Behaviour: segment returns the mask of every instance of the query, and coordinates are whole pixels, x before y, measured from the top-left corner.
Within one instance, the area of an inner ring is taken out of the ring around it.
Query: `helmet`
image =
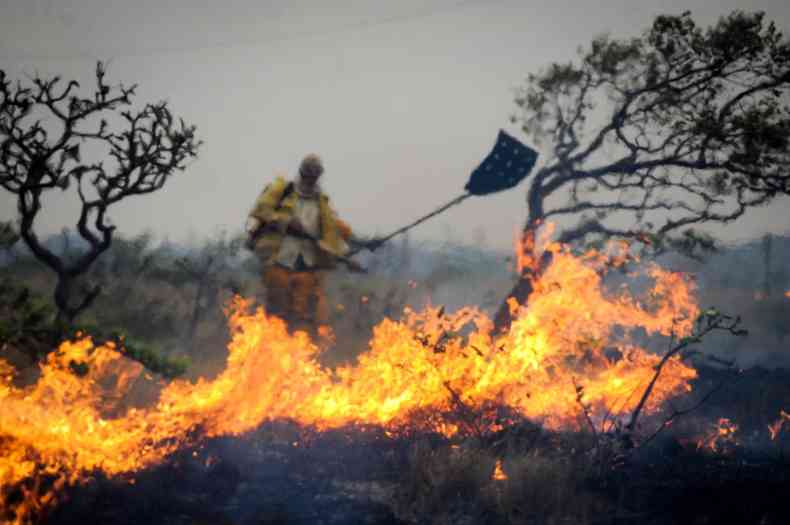
[[[310,176],[319,177],[324,171],[323,164],[321,158],[316,154],[309,154],[304,157],[300,164],[299,171],[300,175],[305,176]]]

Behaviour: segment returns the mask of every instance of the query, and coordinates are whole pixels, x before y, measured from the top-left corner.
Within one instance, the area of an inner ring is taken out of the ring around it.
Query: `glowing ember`
[[[443,414],[464,407],[476,409],[493,404],[504,405],[551,428],[576,427],[580,410],[576,386],[583,388],[583,402],[593,418],[624,416],[637,405],[641,392],[651,379],[659,358],[633,342],[630,333],[688,336],[698,315],[690,282],[682,276],[649,266],[640,276],[653,284],[639,301],[624,288],[612,295],[604,291],[601,274],[624,259],[624,251],[608,255],[594,250],[579,257],[556,245],[550,245],[552,261],[534,284],[527,306],[513,305],[515,320],[507,334],[493,336],[491,319],[470,306],[448,315],[438,307],[419,312],[407,310],[400,321],[385,319],[375,328],[369,351],[359,356],[357,365],[328,370],[316,361],[319,348],[302,331],[290,336],[283,322],[260,309],[250,313],[250,302],[237,297],[227,310],[232,336],[225,370],[213,380],[175,381],[164,388],[156,405],[143,409],[132,409],[118,417],[108,417],[108,392],[116,401],[142,369],[122,357],[112,345],[95,346],[89,337],[65,343],[42,364],[40,381],[25,390],[12,386],[9,367],[0,362],[0,508],[10,509],[5,488],[44,474],[60,479],[61,485],[78,483],[96,469],[112,476],[136,471],[157,463],[200,436],[239,435],[272,420],[285,418],[324,430],[354,423],[383,425],[390,436],[415,427],[415,413]],[[674,357],[666,364],[644,411],[654,413],[667,398],[690,390],[695,371]],[[28,514],[55,501],[55,491],[44,494],[29,493],[8,520],[24,523]],[[459,432],[458,424],[437,417],[429,429],[449,435]]]
[[[491,479],[501,481],[509,479],[502,469],[502,464],[501,460],[497,460],[495,466]]]
[[[736,434],[739,426],[727,418],[720,418],[717,423],[714,429],[697,442],[697,450],[703,449],[715,452],[720,453],[737,444]]]
[[[780,413],[780,417],[773,423],[767,426],[768,428],[771,440],[776,440],[786,424],[790,427],[790,414],[782,410]]]

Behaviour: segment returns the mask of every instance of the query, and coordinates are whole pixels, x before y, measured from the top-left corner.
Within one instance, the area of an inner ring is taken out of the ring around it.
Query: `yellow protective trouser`
[[[324,272],[316,270],[310,271],[296,271],[277,265],[272,265],[265,269],[263,275],[263,281],[266,291],[266,309],[268,313],[284,319],[291,330],[302,329],[315,332],[320,325],[326,324],[328,317],[328,310],[327,303],[323,290]]]

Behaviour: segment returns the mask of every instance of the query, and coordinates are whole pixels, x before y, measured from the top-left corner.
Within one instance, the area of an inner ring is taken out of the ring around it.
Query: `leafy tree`
[[[132,237],[119,236],[115,238],[111,247],[93,267],[92,274],[96,280],[103,281],[105,285],[116,284],[120,289],[120,296],[128,295],[139,283],[143,279],[155,270],[163,257],[158,250],[152,248],[153,233],[149,232],[144,232]]]
[[[201,321],[209,311],[217,306],[217,302],[221,291],[226,290],[235,294],[240,293],[243,285],[240,280],[235,277],[236,260],[244,244],[245,237],[240,235],[231,235],[223,231],[218,234],[216,238],[207,240],[204,245],[186,255],[175,260],[175,274],[171,280],[177,282],[182,280],[181,284],[194,285],[194,299],[191,306],[191,312],[185,337],[185,343],[191,347],[194,342],[198,327]]]
[[[29,288],[21,285],[15,280],[7,276],[0,276],[0,351],[4,351],[6,345],[11,345],[29,356],[32,360],[36,360],[50,351],[56,342],[51,340],[51,322],[54,316],[54,309],[51,302],[31,292]]]
[[[19,237],[12,225],[8,222],[0,222],[0,249],[6,250],[10,250],[13,245],[18,241]]]
[[[537,146],[544,146],[547,160],[532,178],[527,194],[528,216],[523,233],[528,239],[542,223],[559,219],[567,226],[558,233],[561,243],[588,242],[615,237],[635,239],[658,251],[678,246],[689,250],[712,247],[711,239],[696,229],[703,225],[728,223],[741,217],[748,208],[767,203],[777,196],[790,193],[790,109],[787,97],[790,80],[790,44],[763,14],[735,11],[705,30],[697,26],[688,12],[675,16],[659,16],[642,36],[630,39],[596,38],[574,63],[552,64],[539,73],[530,75],[515,99],[519,109],[513,119]],[[525,271],[510,295],[523,302],[531,290],[529,269]],[[510,322],[507,305],[500,307],[496,321],[500,328]]]
[[[153,235],[149,231],[130,237],[117,234],[111,246],[93,266],[85,278],[99,284],[104,292],[97,298],[91,311],[80,320],[84,323],[90,318],[103,327],[123,327],[131,336],[150,341],[160,340],[171,336],[182,323],[177,309],[178,299],[173,293],[173,287],[162,277],[170,274],[173,261],[164,245],[152,246]]]
[[[92,97],[81,97],[76,94],[80,84],[73,80],[63,86],[60,77],[48,79],[34,77],[30,86],[8,80],[4,71],[0,70],[0,186],[15,195],[19,218],[19,235],[33,254],[57,275],[54,298],[61,320],[70,322],[93,302],[102,289],[98,286],[77,290],[76,282],[111,245],[115,229],[108,217],[108,211],[115,204],[131,196],[148,194],[160,189],[175,171],[185,169],[188,160],[195,157],[201,143],[195,138],[195,128],[174,117],[165,101],[147,105],[138,110],[130,108],[136,86],[114,88],[105,83],[105,68],[98,62],[95,73],[96,87]],[[42,196],[58,188],[64,191],[75,186],[81,206],[75,229],[88,245],[75,257],[66,259],[53,251],[40,241],[35,231],[35,223],[42,209]],[[110,161],[83,162],[82,157],[83,146],[92,151],[102,150]]]

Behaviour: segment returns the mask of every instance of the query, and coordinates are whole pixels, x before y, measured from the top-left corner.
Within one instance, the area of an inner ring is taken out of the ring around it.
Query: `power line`
[[[407,14],[390,16],[372,20],[366,20],[321,32],[308,32],[268,39],[249,39],[237,41],[221,42],[193,47],[166,47],[121,53],[109,53],[114,58],[129,58],[176,54],[187,54],[218,50],[226,50],[241,47],[252,47],[298,41],[303,41],[359,32],[378,26],[391,25],[442,15],[457,11],[482,0],[461,0],[443,8],[426,8]],[[58,60],[62,61],[73,60],[89,60],[93,61],[98,58],[94,55],[83,53],[64,55],[21,55],[6,54],[0,50],[0,57],[16,60],[40,60],[45,61]]]

